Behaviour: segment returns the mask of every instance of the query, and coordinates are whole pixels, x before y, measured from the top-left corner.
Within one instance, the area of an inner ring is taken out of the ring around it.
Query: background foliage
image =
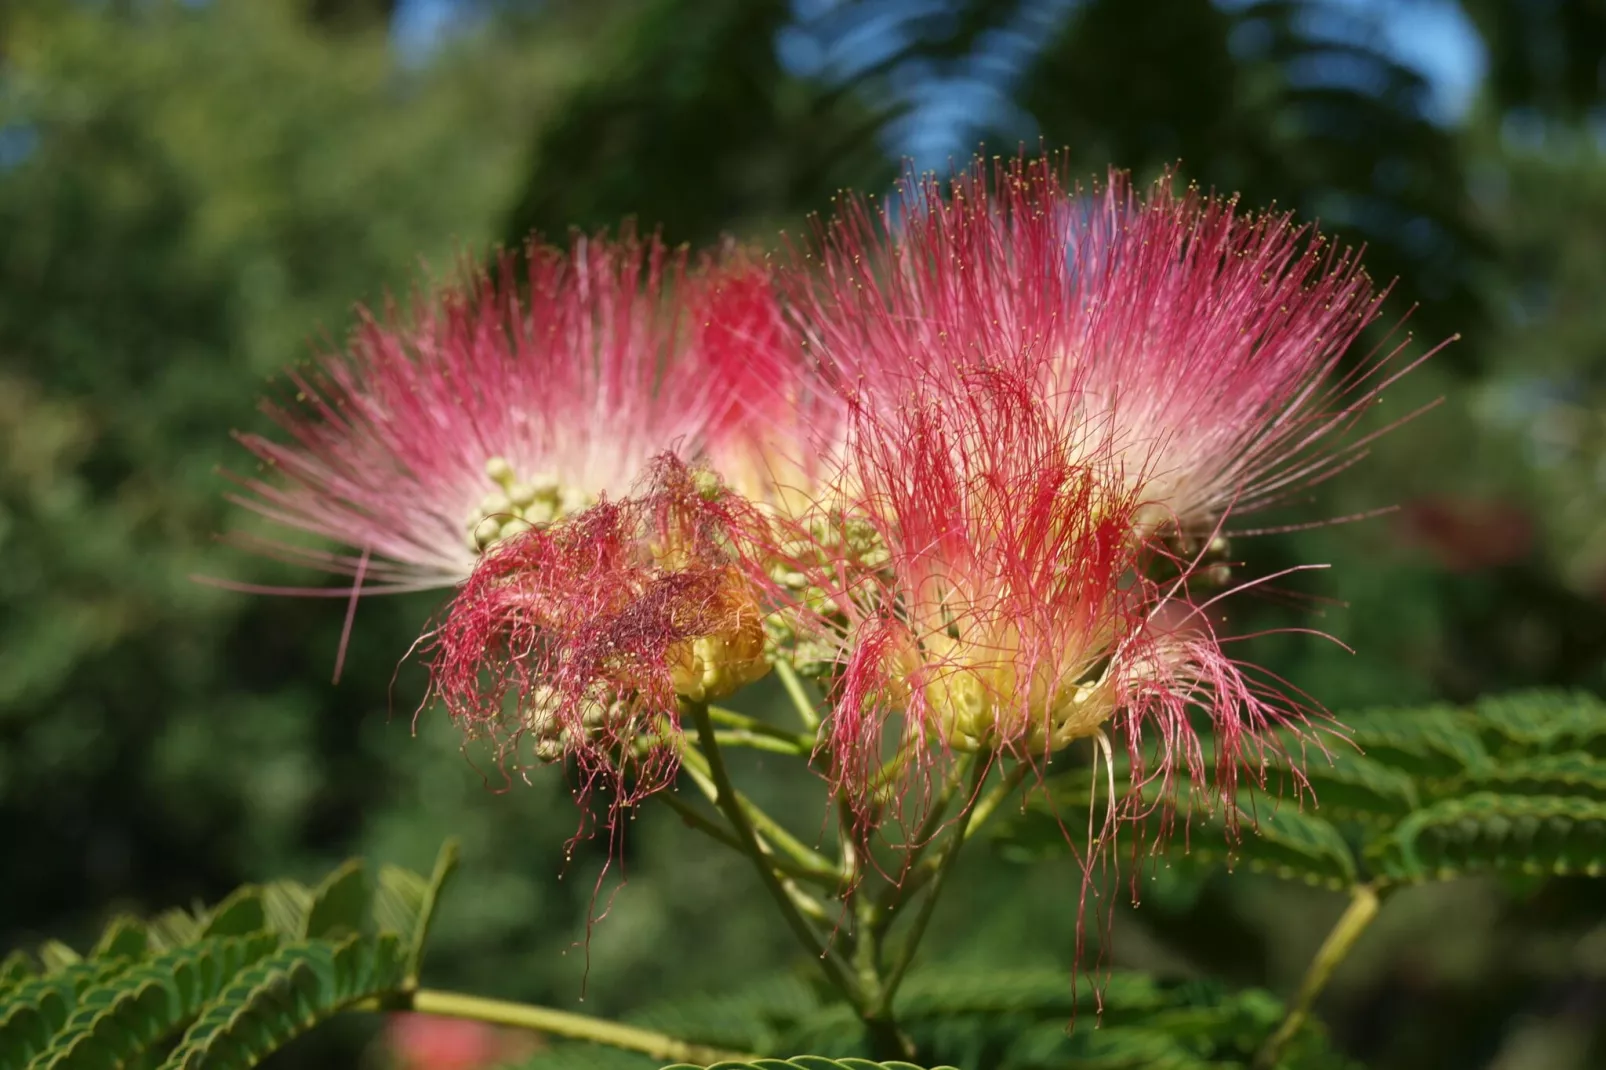
[[[561,783],[487,784],[436,716],[413,717],[421,676],[397,661],[434,606],[429,598],[364,602],[342,681],[329,684],[343,604],[245,596],[192,582],[193,573],[275,584],[304,578],[216,544],[213,534],[252,523],[226,504],[216,467],[245,464],[228,430],[263,426],[250,405],[269,374],[348,329],[353,301],[380,302],[498,240],[638,215],[678,241],[799,227],[842,186],[884,189],[905,150],[934,167],[983,139],[998,149],[1041,136],[1091,173],[1112,161],[1147,173],[1179,157],[1187,177],[1300,210],[1367,244],[1374,274],[1399,277],[1390,308],[1423,340],[1466,336],[1386,399],[1379,420],[1442,394],[1446,404],[1384,440],[1366,463],[1287,519],[1310,520],[1400,504],[1392,516],[1239,543],[1255,569],[1319,560],[1335,566],[1240,607],[1246,627],[1318,620],[1358,654],[1302,636],[1257,640],[1252,655],[1337,709],[1413,705],[1543,684],[1606,692],[1606,410],[1605,165],[1598,137],[1606,24],[1587,0],[1233,0],[870,0],[836,3],[758,0],[112,1],[14,0],[0,8],[0,821],[0,946],[33,945],[48,934],[88,948],[111,914],[219,899],[238,883],[289,873],[311,882],[353,852],[424,868],[447,833],[463,837],[460,885],[439,911],[429,969],[434,983],[610,1013],[802,968],[740,866],[653,811],[633,828],[618,896],[596,900],[603,850],[585,844],[564,864],[575,815]],[[1583,878],[1472,878],[1400,891],[1320,1006],[1338,1048],[1376,1067],[1583,1068],[1606,1063],[1606,913]],[[1343,899],[1266,875],[1166,872],[1116,921],[1104,962],[1287,994]],[[1017,870],[1008,853],[975,852],[938,910],[932,955],[972,967],[1035,966],[1069,977],[1076,877],[1069,859]],[[1389,23],[1429,10],[1464,16],[1486,64],[1470,102],[1452,109],[1389,46]],[[397,1058],[354,1022],[285,1059]],[[807,824],[813,786],[765,776],[757,760],[744,772],[762,802]],[[449,15],[432,42],[414,28],[433,11]],[[584,919],[595,901],[609,910],[588,936]]]

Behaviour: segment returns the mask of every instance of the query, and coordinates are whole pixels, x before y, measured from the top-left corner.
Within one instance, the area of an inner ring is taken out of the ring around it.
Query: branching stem
[[[804,844],[745,796],[731,788],[730,793],[745,814],[746,818],[759,833],[792,859],[808,878],[835,888],[843,882],[843,874],[839,866]],[[719,807],[721,790],[712,773],[712,763],[703,752],[691,747],[684,747],[681,756],[682,767],[712,803]],[[714,741],[716,747],[722,736],[716,731]]]
[[[836,954],[823,944],[815,930],[801,912],[773,867],[770,858],[759,844],[748,810],[737,795],[720,752],[712,719],[705,704],[687,701],[684,706],[696,728],[699,742],[715,792],[714,802],[725,815],[742,846],[743,852],[750,857],[764,885],[799,941],[817,958],[828,979],[862,1015],[865,1003],[858,981],[845,969]]]
[[[937,858],[930,889],[922,903],[889,971],[882,981],[877,994],[876,1013],[890,1016],[893,1000],[914,958],[934,911],[947,877],[965,841],[967,828],[974,819],[978,807],[972,803],[992,766],[992,756],[984,754],[973,757],[968,784],[968,796],[961,804],[962,808],[945,844]]]
[[[709,714],[715,724],[724,728],[768,737],[789,744],[793,752],[808,756],[814,747],[814,738],[812,734],[798,733],[769,723],[765,721],[716,706],[709,706]]]

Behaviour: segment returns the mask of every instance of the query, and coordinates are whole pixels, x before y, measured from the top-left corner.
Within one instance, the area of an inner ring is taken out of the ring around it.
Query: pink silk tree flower
[[[840,470],[840,444],[846,425],[846,402],[822,376],[805,348],[802,330],[783,310],[778,272],[763,255],[727,245],[702,271],[688,293],[689,312],[711,392],[728,402],[704,435],[707,462],[732,489],[752,500],[789,516],[811,505],[819,488]]]
[[[1141,196],[1119,171],[1091,192],[1066,184],[1058,162],[1047,156],[978,164],[946,184],[932,177],[904,181],[893,206],[877,211],[862,199],[845,202],[806,258],[814,273],[796,273],[790,297],[807,324],[812,354],[846,383],[893,384],[912,375],[943,376],[959,368],[1009,364],[1045,381],[1068,427],[1105,429],[1097,440],[1129,457],[1128,479],[1142,475],[1145,525],[1210,535],[1224,516],[1271,503],[1348,465],[1378,432],[1341,442],[1382,390],[1416,362],[1391,370],[1398,348],[1344,371],[1340,359],[1378,314],[1379,295],[1355,256],[1284,214],[1243,214],[1234,199],[1173,191],[1173,176],[1163,174]]]
[[[839,642],[829,737],[837,789],[867,816],[876,807],[889,738],[899,742],[906,785],[894,795],[919,802],[918,782],[957,752],[984,751],[1035,764],[1074,739],[1122,737],[1137,779],[1168,782],[1179,769],[1231,806],[1240,767],[1253,765],[1275,726],[1301,724],[1305,714],[1225,654],[1208,618],[1190,598],[1191,566],[1153,540],[1133,537],[1144,504],[1126,457],[1099,438],[1105,431],[1067,428],[1057,398],[1016,368],[952,370],[914,384],[897,406],[856,402],[849,448],[856,486],[854,515],[873,531],[871,561],[840,553],[823,564],[795,556],[791,563],[824,593],[832,611],[816,623]],[[1205,712],[1214,726],[1213,770],[1191,724],[1192,713]],[[1146,743],[1159,739],[1159,766],[1145,770]],[[1162,558],[1175,575],[1163,583],[1149,577]]]
[[[349,547],[353,552],[331,553],[260,540],[256,548],[355,578],[377,590],[414,590],[458,584],[467,578],[486,550],[506,538],[581,510],[604,494],[625,494],[653,458],[666,449],[695,448],[716,407],[671,290],[685,283],[685,256],[627,232],[617,239],[577,237],[566,252],[532,244],[524,267],[504,255],[494,273],[472,273],[463,284],[417,306],[411,317],[366,318],[345,351],[288,374],[294,397],[265,407],[289,436],[285,442],[248,434],[240,438],[275,476],[243,480],[243,502],[269,519]]]

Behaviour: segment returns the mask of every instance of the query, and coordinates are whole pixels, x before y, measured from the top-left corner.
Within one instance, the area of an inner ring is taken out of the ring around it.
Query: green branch
[[[812,745],[814,737],[820,725],[820,718],[814,702],[809,697],[802,681],[793,665],[783,660],[777,660],[774,665],[775,671],[808,733]]]
[[[856,980],[844,969],[836,954],[826,947],[803,914],[771,864],[771,859],[759,843],[747,810],[738,797],[719,750],[712,719],[705,704],[687,701],[684,705],[696,728],[699,741],[715,791],[714,803],[725,815],[742,846],[757,870],[762,882],[800,942],[817,958],[828,979],[854,1006],[862,1011],[864,999]]]
[[[694,1063],[701,1066],[724,1061],[749,1061],[753,1056],[682,1041],[658,1032],[580,1014],[532,1005],[420,988],[356,1005],[357,1010],[403,1010],[537,1031],[544,1034],[643,1053],[659,1061]]]
[[[1282,1050],[1298,1033],[1309,1017],[1311,1009],[1338,966],[1347,956],[1360,936],[1376,916],[1380,907],[1380,898],[1375,888],[1367,883],[1352,888],[1350,903],[1327,936],[1306,972],[1297,995],[1280,1027],[1265,1042],[1256,1053],[1253,1065],[1257,1070],[1270,1070],[1275,1067]]]
[[[719,707],[709,706],[709,713],[715,724],[739,734],[748,734],[752,736],[765,737],[774,743],[787,745],[785,752],[807,756],[812,753],[815,741],[812,733],[797,733],[762,720]],[[725,738],[726,733],[721,732],[721,740]],[[764,744],[748,744],[758,746]]]
[[[839,866],[804,844],[745,796],[733,789],[732,795],[755,830],[796,862],[794,875],[825,885],[834,890],[842,885],[844,876]],[[711,764],[702,752],[694,748],[684,747],[681,754],[682,767],[712,803],[719,807],[719,789],[712,775]],[[722,740],[723,735],[715,731],[715,746]]]
[[[892,965],[877,993],[876,1012],[890,1016],[892,1002],[914,958],[934,911],[947,877],[966,839],[966,834],[979,808],[977,800],[982,785],[992,766],[991,755],[978,755],[973,758],[968,783],[968,796],[964,801],[955,826],[937,859],[930,889],[921,905]]]

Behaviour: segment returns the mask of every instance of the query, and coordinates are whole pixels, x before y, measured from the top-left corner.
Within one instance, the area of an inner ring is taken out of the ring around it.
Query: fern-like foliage
[[[95,1070],[134,1066],[231,1068],[252,1066],[296,1036],[334,1013],[414,986],[435,903],[455,865],[456,847],[448,842],[429,877],[387,865],[373,882],[361,861],[347,862],[314,888],[287,881],[241,888],[213,907],[169,911],[147,921],[123,916],[111,921],[93,948],[82,954],[53,940],[31,955],[16,950],[0,961],[0,1070]]]
[[[1240,794],[1235,821],[1189,802],[1150,814],[1121,832],[1147,852],[1139,861],[1185,868],[1237,867],[1337,889],[1362,882],[1382,887],[1488,872],[1518,876],[1606,873],[1606,702],[1586,694],[1539,690],[1484,699],[1470,707],[1386,708],[1340,716],[1346,734],[1318,747],[1289,735],[1281,738],[1268,764],[1264,789]],[[1065,848],[1063,816],[1039,804],[1002,825],[996,834],[1006,856],[1030,858]],[[1099,797],[1091,770],[1080,769],[1050,779],[1048,799]],[[1204,793],[1183,791],[1184,800],[1204,798]]]

